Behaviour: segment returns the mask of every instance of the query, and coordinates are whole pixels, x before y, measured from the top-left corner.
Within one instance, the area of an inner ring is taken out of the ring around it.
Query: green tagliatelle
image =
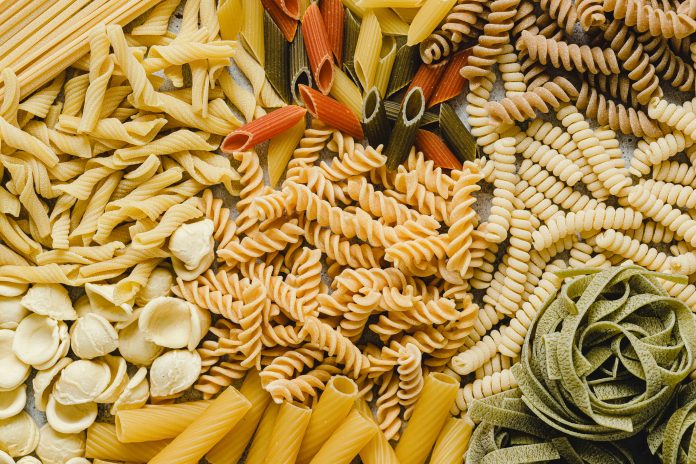
[[[663,464],[672,464],[691,463],[696,460],[696,436],[694,432],[694,425],[696,421],[696,380],[686,385],[680,390],[674,403],[674,409],[664,414],[664,421],[648,434],[648,444],[652,453],[657,455]]]
[[[559,272],[564,277],[578,277],[564,285],[555,298],[551,298],[531,325],[522,350],[520,363],[512,368],[523,394],[521,400],[541,421],[557,431],[573,437],[596,441],[618,440],[634,435],[647,426],[670,403],[679,384],[690,372],[696,350],[696,324],[689,308],[679,300],[668,296],[656,278],[685,282],[683,277],[651,272],[637,266],[623,266],[601,271],[588,269]]]
[[[593,443],[582,439],[564,436],[546,424],[532,413],[521,398],[521,391],[517,389],[474,402],[470,411],[471,418],[475,421],[482,421],[472,435],[465,464],[510,464],[558,462],[573,464],[632,464],[636,462],[629,452],[628,448],[616,443]]]

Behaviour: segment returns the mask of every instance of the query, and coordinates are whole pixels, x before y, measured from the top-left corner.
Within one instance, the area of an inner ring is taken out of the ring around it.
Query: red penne
[[[292,42],[296,33],[298,25],[298,21],[287,15],[274,0],[261,0],[263,6],[283,34],[285,38],[288,42]]]
[[[432,160],[436,166],[445,169],[462,169],[462,164],[452,152],[441,138],[432,132],[420,129],[416,133],[415,143],[417,150],[422,151],[427,159]]]
[[[298,21],[300,17],[300,7],[299,0],[273,0],[280,9],[288,16]]]
[[[249,123],[230,133],[223,141],[221,145],[221,151],[228,153],[236,151],[245,151],[282,133],[294,126],[298,121],[304,117],[307,111],[306,109],[295,105],[289,105],[267,114]]]
[[[421,87],[424,99],[427,102],[432,95],[447,66],[448,61],[443,61],[433,65],[422,64],[419,68],[405,94],[404,95],[408,94],[411,89],[415,87]]]
[[[305,85],[300,85],[299,90],[302,99],[309,113],[315,118],[320,120],[326,124],[350,135],[357,139],[362,140],[364,136],[361,125],[357,117],[348,107],[329,97],[328,97]]]
[[[471,49],[466,49],[454,55],[447,65],[440,80],[426,106],[430,108],[438,104],[449,100],[461,94],[466,86],[467,80],[460,73],[461,68],[467,64],[468,58],[471,54]]]
[[[319,8],[315,3],[311,3],[305,13],[302,23],[302,30],[305,46],[316,84],[320,91],[324,94],[328,94],[334,81],[332,52],[329,43],[327,31]]]
[[[344,28],[344,19],[345,11],[341,0],[321,0],[319,6],[325,26],[327,32],[329,44],[332,50],[337,63],[342,63],[343,40]]]

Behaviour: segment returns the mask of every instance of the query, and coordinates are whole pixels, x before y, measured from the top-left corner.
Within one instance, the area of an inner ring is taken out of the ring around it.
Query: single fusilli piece
[[[540,0],[539,4],[541,9],[545,11],[551,19],[555,20],[556,23],[565,34],[569,36],[573,34],[574,27],[577,22],[577,14],[576,5],[572,2],[568,0]],[[551,35],[544,34],[540,30],[540,34],[551,38]]]
[[[314,317],[311,317],[306,320],[301,332],[301,334],[309,338],[312,343],[324,350],[331,356],[336,356],[336,362],[344,364],[346,368],[354,378],[358,378],[361,373],[369,368],[369,361],[355,345],[346,337],[335,330],[329,325]]]
[[[484,10],[484,2],[477,0],[462,0],[457,2],[445,18],[441,27],[433,33],[420,44],[420,53],[421,59],[424,63],[429,64],[437,62],[449,56],[458,50],[461,43],[465,37],[472,37],[472,35],[480,30],[479,22]]]
[[[630,174],[640,177],[649,174],[652,166],[662,163],[693,145],[693,140],[677,130],[673,132],[666,134],[654,140],[639,140],[631,158],[630,169]]]
[[[612,253],[620,255],[626,259],[629,259],[635,263],[650,270],[657,271],[662,271],[668,259],[668,255],[656,249],[629,237],[618,231],[609,229],[596,236],[595,240],[598,246]]]
[[[201,203],[201,207],[206,218],[210,219],[214,225],[214,230],[213,237],[218,244],[218,247],[224,247],[235,237],[237,230],[236,224],[231,217],[231,212],[229,208],[225,208],[223,200],[214,197],[211,190],[207,189],[203,193]]]
[[[517,151],[526,158],[546,169],[551,172],[567,185],[572,186],[576,184],[582,179],[583,175],[579,168],[574,163],[554,149],[533,139],[532,137],[524,137],[517,145]]]
[[[472,194],[481,188],[477,183],[482,177],[472,165],[466,165],[454,187],[454,195],[452,199],[453,208],[450,214],[451,225],[448,231],[449,238],[446,250],[448,259],[446,268],[451,271],[457,271],[463,276],[468,273],[471,262],[471,254],[470,247],[473,241],[472,235],[476,213],[471,206],[476,202]]]
[[[263,190],[263,172],[261,168],[258,156],[254,151],[247,152],[234,152],[232,156],[240,163],[238,170],[241,175],[240,183],[243,187],[240,192],[239,199],[236,204],[239,215],[235,220],[239,233],[242,233],[254,225],[258,221],[253,208],[249,208],[254,198],[262,194]]]
[[[681,208],[692,209],[696,208],[696,189],[690,186],[686,186],[649,179],[642,183],[643,188],[647,189],[655,196],[662,201],[673,206]]]
[[[300,375],[292,379],[279,379],[271,382],[264,387],[269,393],[274,401],[279,404],[285,401],[298,401],[303,403],[310,399],[315,398],[325,387],[330,378],[341,373],[341,370],[332,363],[326,362],[305,374]]]
[[[358,144],[355,149],[344,153],[338,158],[334,158],[330,164],[323,162],[319,165],[328,180],[333,181],[343,180],[355,175],[361,175],[366,173],[385,164],[386,160],[386,156],[382,155],[380,147],[376,149],[372,147],[364,148]]]
[[[398,397],[399,387],[399,376],[395,374],[393,369],[379,379],[380,383],[376,403],[376,418],[378,425],[388,440],[399,438],[400,432],[402,426],[400,401]]]
[[[692,219],[689,215],[682,213],[677,209],[659,199],[648,190],[641,185],[632,187],[627,199],[629,204],[638,211],[658,222],[676,233],[677,237],[681,237],[693,246],[696,246],[696,221]],[[623,229],[620,227],[611,227],[617,229]]]
[[[676,130],[680,131],[685,135],[691,138],[692,140],[696,138],[696,114],[692,105],[688,105],[680,106],[673,103],[669,103],[665,100],[655,96],[650,102],[648,106],[648,115],[652,118],[671,127]]]
[[[334,259],[340,266],[348,266],[352,268],[371,268],[380,267],[384,253],[383,248],[374,248],[367,244],[356,244],[345,238],[340,235],[332,233],[330,229],[323,228],[316,223],[311,221],[305,221],[304,230],[305,230],[304,237],[310,245],[314,246],[326,254],[329,259]]]
[[[492,330],[474,345],[462,352],[452,358],[450,362],[450,366],[453,371],[460,375],[467,375],[475,371],[494,356],[498,350],[498,346],[502,339],[499,330]]]
[[[458,393],[456,401],[456,405],[463,415],[475,400],[479,400],[515,388],[518,384],[511,370],[507,369],[479,379],[477,379],[461,388]]]
[[[297,288],[297,299],[302,308],[304,314],[313,314],[316,310],[318,306],[317,297],[320,291],[319,286],[321,279],[322,265],[320,261],[322,254],[320,250],[303,247],[300,253],[295,259],[290,273],[296,277],[294,286]]]
[[[675,239],[674,232],[664,226],[664,225],[656,223],[652,221],[645,221],[639,228],[626,231],[625,235],[644,243],[672,243]]]
[[[394,185],[397,192],[389,191],[385,193],[417,209],[422,215],[431,215],[438,221],[448,222],[447,204],[445,199],[438,195],[430,191],[422,184],[418,180],[419,174],[415,171],[410,172],[400,172],[395,176]]]
[[[383,192],[375,190],[374,186],[363,177],[354,176],[348,179],[348,183],[346,189],[348,196],[358,204],[361,208],[377,218],[382,218],[387,225],[401,224],[410,219],[415,221],[418,217],[419,213],[398,201],[397,199],[386,195]]]
[[[574,85],[564,78],[559,76],[529,91],[507,97],[498,102],[488,102],[486,107],[494,124],[511,124],[535,118],[538,111],[542,113],[547,113],[553,109],[559,108],[562,103],[567,103],[576,98],[578,93]]]
[[[639,32],[648,32],[653,36],[668,38],[674,37],[681,38],[688,36],[696,30],[696,21],[688,15],[684,13],[678,13],[674,11],[666,11],[660,8],[638,0],[606,0],[604,3],[604,11],[608,12],[612,12],[616,19],[622,19],[628,27],[634,27]]]
[[[397,371],[399,379],[399,391],[396,393],[400,404],[404,409],[404,419],[409,420],[414,406],[418,399],[424,383],[423,372],[421,365],[422,359],[422,355],[419,349],[411,343],[407,343],[404,348],[399,354]]]
[[[309,344],[295,350],[289,351],[284,354],[273,359],[270,364],[262,369],[259,375],[263,386],[267,385],[273,381],[281,379],[290,379],[300,374],[307,368],[312,369],[316,363],[322,362],[325,357],[323,351]]]
[[[305,168],[313,164],[319,159],[321,152],[325,147],[334,132],[319,121],[314,119],[311,127],[305,130],[303,136],[288,163],[286,174],[286,180],[293,180]]]
[[[652,179],[659,181],[669,182],[677,184],[687,185],[691,185],[696,178],[696,168],[689,164],[676,161],[666,161],[653,166]]]
[[[531,160],[524,160],[520,167],[519,174],[521,178],[535,188],[555,204],[565,209],[576,212],[597,207],[598,203],[596,200],[575,190],[564,183],[558,180],[538,164],[534,164]]]
[[[239,323],[242,329],[238,336],[241,343],[239,350],[244,354],[245,358],[241,363],[242,367],[255,367],[260,370],[261,352],[262,348],[261,337],[261,327],[263,318],[264,306],[271,303],[266,296],[266,291],[262,283],[257,280],[253,280],[245,290],[242,295],[242,300],[243,304],[240,308],[240,318]]]
[[[496,243],[500,243],[505,240],[510,224],[511,215],[514,208],[516,183],[519,181],[519,177],[515,174],[515,139],[511,138],[505,138],[495,142],[495,150],[491,157],[496,166],[496,178],[494,182],[495,188],[490,215],[486,224],[487,239],[492,242]]]
[[[284,249],[288,244],[295,243],[303,233],[303,229],[299,227],[296,220],[292,220],[287,222],[283,222],[279,227],[271,227],[265,231],[256,231],[241,240],[234,240],[230,242],[223,248],[218,248],[217,253],[218,257],[230,265],[234,265],[253,260],[267,253]]]

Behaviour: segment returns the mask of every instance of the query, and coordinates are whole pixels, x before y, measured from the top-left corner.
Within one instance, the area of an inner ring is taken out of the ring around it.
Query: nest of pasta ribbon
[[[696,324],[689,308],[681,301],[668,296],[656,278],[684,281],[682,277],[651,272],[637,266],[624,266],[601,271],[588,269],[564,271],[560,275],[576,278],[564,285],[555,297],[551,297],[531,326],[523,347],[520,363],[512,368],[523,394],[521,399],[537,417],[557,431],[579,438],[596,441],[618,440],[634,435],[651,423],[671,401],[680,383],[691,371],[696,347]]]
[[[673,408],[666,411],[664,415],[664,421],[649,433],[647,442],[651,452],[659,457],[661,462],[665,464],[672,464],[692,462],[696,459],[696,434],[694,434],[694,426],[696,422],[696,381],[692,381],[681,388],[674,402]]]

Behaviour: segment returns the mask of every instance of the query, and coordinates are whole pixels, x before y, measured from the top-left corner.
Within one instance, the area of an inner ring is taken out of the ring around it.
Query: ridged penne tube
[[[453,378],[441,373],[431,373],[426,377],[423,389],[407,427],[395,449],[397,456],[401,464],[420,464],[424,463],[433,446],[442,427],[449,416],[449,412],[455,401],[458,389],[459,382]]]
[[[341,70],[338,66],[334,66],[334,81],[329,94],[338,101],[342,103],[350,109],[357,117],[361,117],[361,104],[362,96],[360,90],[350,77]]]
[[[264,48],[263,18],[264,14],[264,10],[260,0],[242,0],[242,12],[243,18],[240,35],[246,47],[250,50],[257,62],[263,66],[265,57]]]
[[[198,401],[192,402],[168,405],[147,405],[142,408],[129,410],[119,410],[116,415],[116,430],[119,441],[126,443],[153,441],[176,437],[209,407],[210,401]]]
[[[109,461],[124,461],[136,463],[146,463],[167,446],[170,442],[167,440],[153,442],[133,443],[124,444],[118,440],[115,426],[110,424],[102,423],[93,423],[87,431],[87,435],[85,452],[85,456],[91,459],[101,459]]]
[[[359,452],[360,458],[364,464],[398,464],[399,462],[393,448],[382,431],[378,430],[374,437]],[[364,415],[374,422],[374,418],[369,406],[364,400],[361,399],[356,402],[356,409],[360,410]]]
[[[349,464],[365,445],[371,441],[378,432],[378,427],[374,422],[357,409],[354,409],[324,444],[312,460],[311,464]]]
[[[379,59],[382,41],[382,33],[379,21],[372,11],[363,17],[357,42],[353,61],[356,75],[363,89],[368,89],[372,87]]]
[[[310,462],[317,452],[348,415],[357,397],[358,388],[354,381],[344,376],[336,376],[329,381],[317,404],[312,411],[312,415],[297,457],[297,463],[302,464]]]
[[[229,387],[213,401],[203,414],[193,422],[165,448],[149,461],[150,464],[195,464],[237,424],[251,407],[251,403],[233,387]]]
[[[245,459],[245,464],[265,464],[268,452],[268,446],[270,442],[281,405],[276,403],[271,403],[266,409],[260,422],[256,430]]]
[[[440,432],[439,436],[430,459],[430,463],[435,464],[462,464],[475,425],[469,417],[459,418],[450,417]]]
[[[421,42],[430,35],[450,11],[456,2],[456,0],[426,0],[414,18],[410,25],[408,30],[407,45],[412,46]]]
[[[213,464],[221,464],[236,463],[240,458],[262,419],[267,412],[268,405],[271,401],[271,397],[262,387],[258,371],[252,368],[245,378],[239,392],[251,403],[251,407],[239,423],[234,426],[210,451],[206,456],[207,461]]]
[[[285,171],[291,157],[302,137],[306,127],[305,119],[301,119],[296,124],[286,131],[272,139],[269,144],[267,153],[269,180],[272,187],[276,186]]]
[[[298,453],[307,427],[311,418],[311,409],[304,405],[297,403],[284,402],[280,407],[270,439],[266,445],[268,449],[265,461],[267,463],[288,463],[295,462]]]
[[[392,69],[395,61],[397,50],[397,43],[395,39],[389,35],[383,38],[375,73],[373,84],[378,90],[381,96],[385,97],[390,79],[392,74]]]

